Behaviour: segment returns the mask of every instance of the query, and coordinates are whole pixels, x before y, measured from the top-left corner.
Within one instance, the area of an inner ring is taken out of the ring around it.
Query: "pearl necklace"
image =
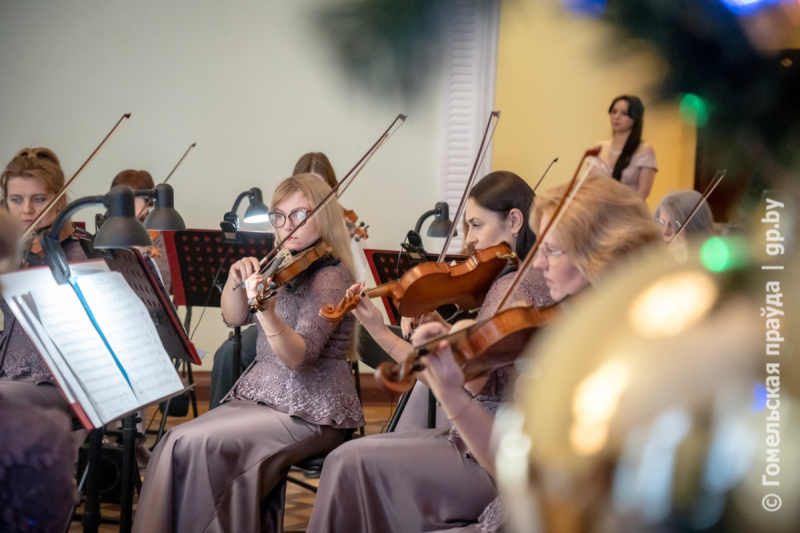
[[[617,151],[612,149],[611,149],[610,145],[608,150],[610,154],[618,156],[621,155],[622,150]]]

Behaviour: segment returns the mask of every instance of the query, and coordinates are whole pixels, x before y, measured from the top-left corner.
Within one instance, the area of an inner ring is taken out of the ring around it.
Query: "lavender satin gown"
[[[347,428],[363,426],[363,415],[346,359],[355,321],[350,315],[334,326],[319,316],[320,305],[343,298],[354,279],[342,263],[320,269],[310,278],[294,286],[280,286],[275,303],[277,312],[290,328],[302,335],[306,343],[305,362],[295,370],[286,367],[274,353],[258,320],[257,357],[219,407],[192,421],[171,429],[154,452],[148,467],[134,522],[134,532],[252,532],[282,531],[286,475],[291,465],[307,457],[332,450],[342,442]]]
[[[497,531],[501,521],[497,491],[493,478],[473,458],[455,428],[413,430],[377,435],[354,440],[339,447],[326,459],[308,529],[308,533],[341,532],[426,532],[450,530],[475,531]],[[493,371],[485,387],[473,398],[487,411],[494,414],[502,400],[510,395],[516,376],[513,364]],[[546,306],[552,303],[541,272],[533,268],[522,282],[510,301]],[[487,319],[494,314],[516,274],[507,274],[494,282],[485,300],[477,320]]]

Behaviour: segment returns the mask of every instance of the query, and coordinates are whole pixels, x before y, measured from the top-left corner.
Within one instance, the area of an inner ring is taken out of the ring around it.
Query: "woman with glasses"
[[[713,215],[705,199],[698,210],[690,220],[686,221],[690,213],[701,199],[702,194],[694,190],[683,190],[670,193],[664,197],[655,210],[655,217],[662,229],[662,235],[665,241],[669,243],[685,223],[685,227],[681,232],[681,238],[690,238],[694,236],[703,237],[712,236],[714,229]]]
[[[55,379],[33,343],[17,321],[4,299],[0,299],[0,306],[4,319],[4,327],[0,342],[0,393],[6,400],[45,407],[53,407],[65,412],[69,411],[69,406],[55,383]],[[17,153],[0,176],[0,187],[2,191],[2,204],[23,227],[29,228],[65,185],[65,177],[58,158],[52,151],[46,148],[26,148]],[[60,236],[61,245],[68,261],[84,260],[93,255],[90,235],[67,222]],[[27,246],[27,256],[23,258],[27,266],[45,266],[44,253],[38,240],[39,232],[35,232],[33,239]],[[50,227],[61,209],[68,203],[63,195],[38,223],[37,227],[40,231]]]
[[[326,458],[308,532],[427,531],[497,531],[502,522],[503,513],[494,482],[494,452],[489,443],[495,414],[501,401],[509,397],[514,379],[513,364],[478,382],[484,383],[478,394],[467,384],[448,344],[442,341],[437,351],[420,359],[426,368],[417,376],[429,384],[453,425],[453,430],[428,430],[378,435],[346,443]],[[611,269],[643,247],[661,242],[659,230],[644,203],[630,188],[603,177],[588,178],[555,228],[541,244],[533,266],[541,268],[553,300],[562,300],[600,281]],[[530,224],[540,234],[552,217],[567,188],[563,185],[535,199]],[[420,344],[446,333],[446,327],[432,321],[421,326],[413,334],[413,344]]]
[[[277,289],[277,295],[269,300],[265,310],[250,315],[248,299],[255,297],[258,284],[270,282],[261,276],[258,258],[246,258],[235,263],[222,294],[222,317],[229,326],[255,322],[258,329],[257,356],[219,407],[190,422],[171,429],[153,453],[145,479],[134,526],[137,532],[164,531],[198,532],[213,531],[281,531],[286,477],[290,466],[310,456],[331,451],[343,441],[346,430],[364,425],[361,406],[350,374],[347,356],[353,349],[354,318],[350,317],[334,325],[319,316],[321,304],[343,298],[353,279],[349,239],[338,202],[334,199],[291,237],[287,235],[313,213],[313,209],[332,189],[316,176],[305,174],[285,179],[273,193],[270,217],[280,240],[293,252],[301,252],[322,240],[333,249],[333,257],[325,258]],[[234,291],[233,286],[243,281],[245,286]]]
[[[601,150],[595,166],[595,173],[614,179],[632,188],[642,199],[646,199],[650,194],[658,168],[654,148],[642,139],[644,107],[640,99],[632,95],[622,95],[613,100],[608,110],[612,132],[612,139],[599,142]]]

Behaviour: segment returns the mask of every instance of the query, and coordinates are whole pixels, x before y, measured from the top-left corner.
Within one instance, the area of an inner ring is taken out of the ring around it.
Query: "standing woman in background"
[[[54,378],[35,346],[17,321],[4,299],[0,299],[0,305],[4,318],[4,327],[0,343],[0,396],[9,401],[47,407],[53,407],[65,412],[69,411],[69,406],[55,383]],[[65,179],[58,157],[48,148],[26,148],[17,153],[0,176],[0,185],[3,195],[2,204],[25,228],[29,227],[64,187]],[[94,255],[90,235],[67,222],[59,238],[68,261],[84,260]],[[34,235],[27,257],[23,257],[29,266],[44,266],[45,262],[38,235]],[[38,230],[50,228],[60,210],[66,206],[66,196],[62,196],[39,223]]]
[[[334,199],[285,243],[289,250],[300,252],[322,240],[333,249],[333,257],[323,258],[281,286],[263,310],[251,315],[248,299],[256,296],[256,287],[263,282],[258,259],[250,256],[233,264],[222,294],[222,317],[230,327],[255,322],[258,329],[256,361],[242,375],[220,407],[170,430],[157,447],[148,466],[134,524],[135,533],[176,531],[187,533],[281,531],[287,474],[291,465],[310,456],[331,451],[342,442],[348,429],[360,428],[365,422],[346,357],[353,348],[354,319],[348,316],[336,326],[318,315],[322,304],[341,299],[354,281],[347,232],[338,202]],[[285,179],[272,195],[270,219],[281,242],[302,222],[332,189],[320,179],[309,173]],[[233,287],[244,280],[245,286],[234,292]]]
[[[612,101],[609,111],[613,139],[599,142],[601,150],[594,174],[600,174],[614,179],[632,188],[643,200],[649,196],[654,182],[656,172],[658,171],[654,149],[642,139],[644,107],[640,99],[632,95],[622,95]]]

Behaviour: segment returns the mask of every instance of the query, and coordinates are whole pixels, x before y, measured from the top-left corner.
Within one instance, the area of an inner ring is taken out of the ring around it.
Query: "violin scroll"
[[[345,314],[352,310],[360,303],[363,293],[357,293],[350,296],[348,295],[337,304],[324,304],[321,308],[319,313],[321,317],[330,322],[336,323],[342,320]]]
[[[400,393],[406,393],[412,388],[416,380],[413,376],[413,373],[423,369],[422,365],[418,363],[411,365],[411,356],[403,363],[395,364],[388,362],[381,363],[375,371],[375,377],[386,388],[393,392]]]

